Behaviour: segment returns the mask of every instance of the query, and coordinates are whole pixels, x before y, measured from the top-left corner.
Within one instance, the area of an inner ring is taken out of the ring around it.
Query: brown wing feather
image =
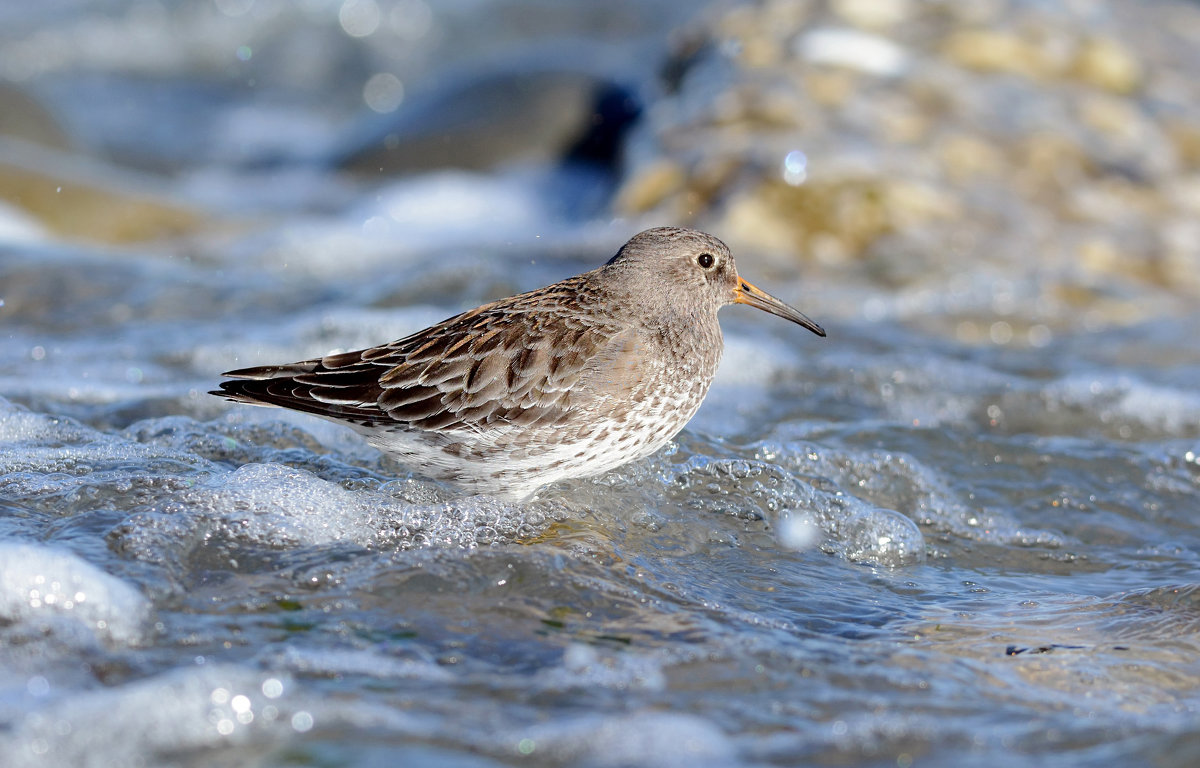
[[[218,394],[239,402],[273,405],[366,425],[399,424],[430,431],[466,429],[478,431],[505,425],[553,425],[574,407],[586,407],[587,389],[571,390],[596,358],[607,358],[628,345],[628,335],[618,323],[584,326],[578,319],[578,302],[588,296],[585,283],[575,290],[537,291],[478,308],[384,346],[284,365],[242,369],[225,373],[235,380],[221,382]]]

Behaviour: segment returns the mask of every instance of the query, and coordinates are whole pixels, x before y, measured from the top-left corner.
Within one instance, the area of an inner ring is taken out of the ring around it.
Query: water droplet
[[[397,110],[404,98],[404,86],[398,77],[391,73],[386,72],[373,75],[366,83],[363,89],[363,98],[368,107],[378,113],[387,113]]]
[[[263,695],[271,699],[275,699],[282,695],[283,691],[283,685],[281,681],[275,678],[269,678],[262,683],[261,688]]]
[[[40,697],[46,695],[49,691],[50,687],[49,683],[45,677],[39,675],[31,678],[27,681],[27,689],[30,694],[35,697]]]
[[[782,168],[782,174],[785,182],[793,186],[803,184],[807,177],[807,156],[801,150],[793,150],[786,155],[783,161]]]
[[[381,19],[381,14],[378,4],[373,0],[345,0],[339,10],[338,16],[339,22],[347,35],[358,38],[366,37],[372,34],[378,29]]]
[[[295,713],[291,719],[291,724],[294,730],[300,733],[305,733],[312,729],[314,722],[312,715],[306,711],[302,710]]]

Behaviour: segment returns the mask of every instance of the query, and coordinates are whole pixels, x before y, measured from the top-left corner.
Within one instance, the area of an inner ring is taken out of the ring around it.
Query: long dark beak
[[[734,302],[749,305],[765,311],[798,324],[822,337],[826,336],[824,329],[802,313],[743,279],[739,277],[738,286],[734,292]]]

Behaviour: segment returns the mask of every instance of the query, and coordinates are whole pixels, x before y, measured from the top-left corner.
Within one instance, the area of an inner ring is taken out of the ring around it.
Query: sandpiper
[[[748,304],[799,324],[821,337],[826,332],[805,315],[739,277],[728,246],[710,234],[663,226],[634,235],[604,266],[539,289],[480,306],[389,344],[287,364],[231,370],[215,394],[237,402],[290,408],[346,424],[420,474],[508,500],[524,500],[545,484],[568,478],[593,476],[653,453],[678,433],[697,411],[713,379],[724,347],[717,312],[728,303]]]

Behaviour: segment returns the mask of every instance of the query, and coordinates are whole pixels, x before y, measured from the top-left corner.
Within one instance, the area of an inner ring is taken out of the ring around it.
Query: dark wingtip
[[[208,394],[226,399],[232,402],[238,402],[238,398],[234,388],[237,382],[220,382],[218,385],[221,389],[213,390],[209,390]]]
[[[261,378],[263,367],[253,367],[226,371],[220,374],[222,377],[226,377],[240,379],[246,379]]]

